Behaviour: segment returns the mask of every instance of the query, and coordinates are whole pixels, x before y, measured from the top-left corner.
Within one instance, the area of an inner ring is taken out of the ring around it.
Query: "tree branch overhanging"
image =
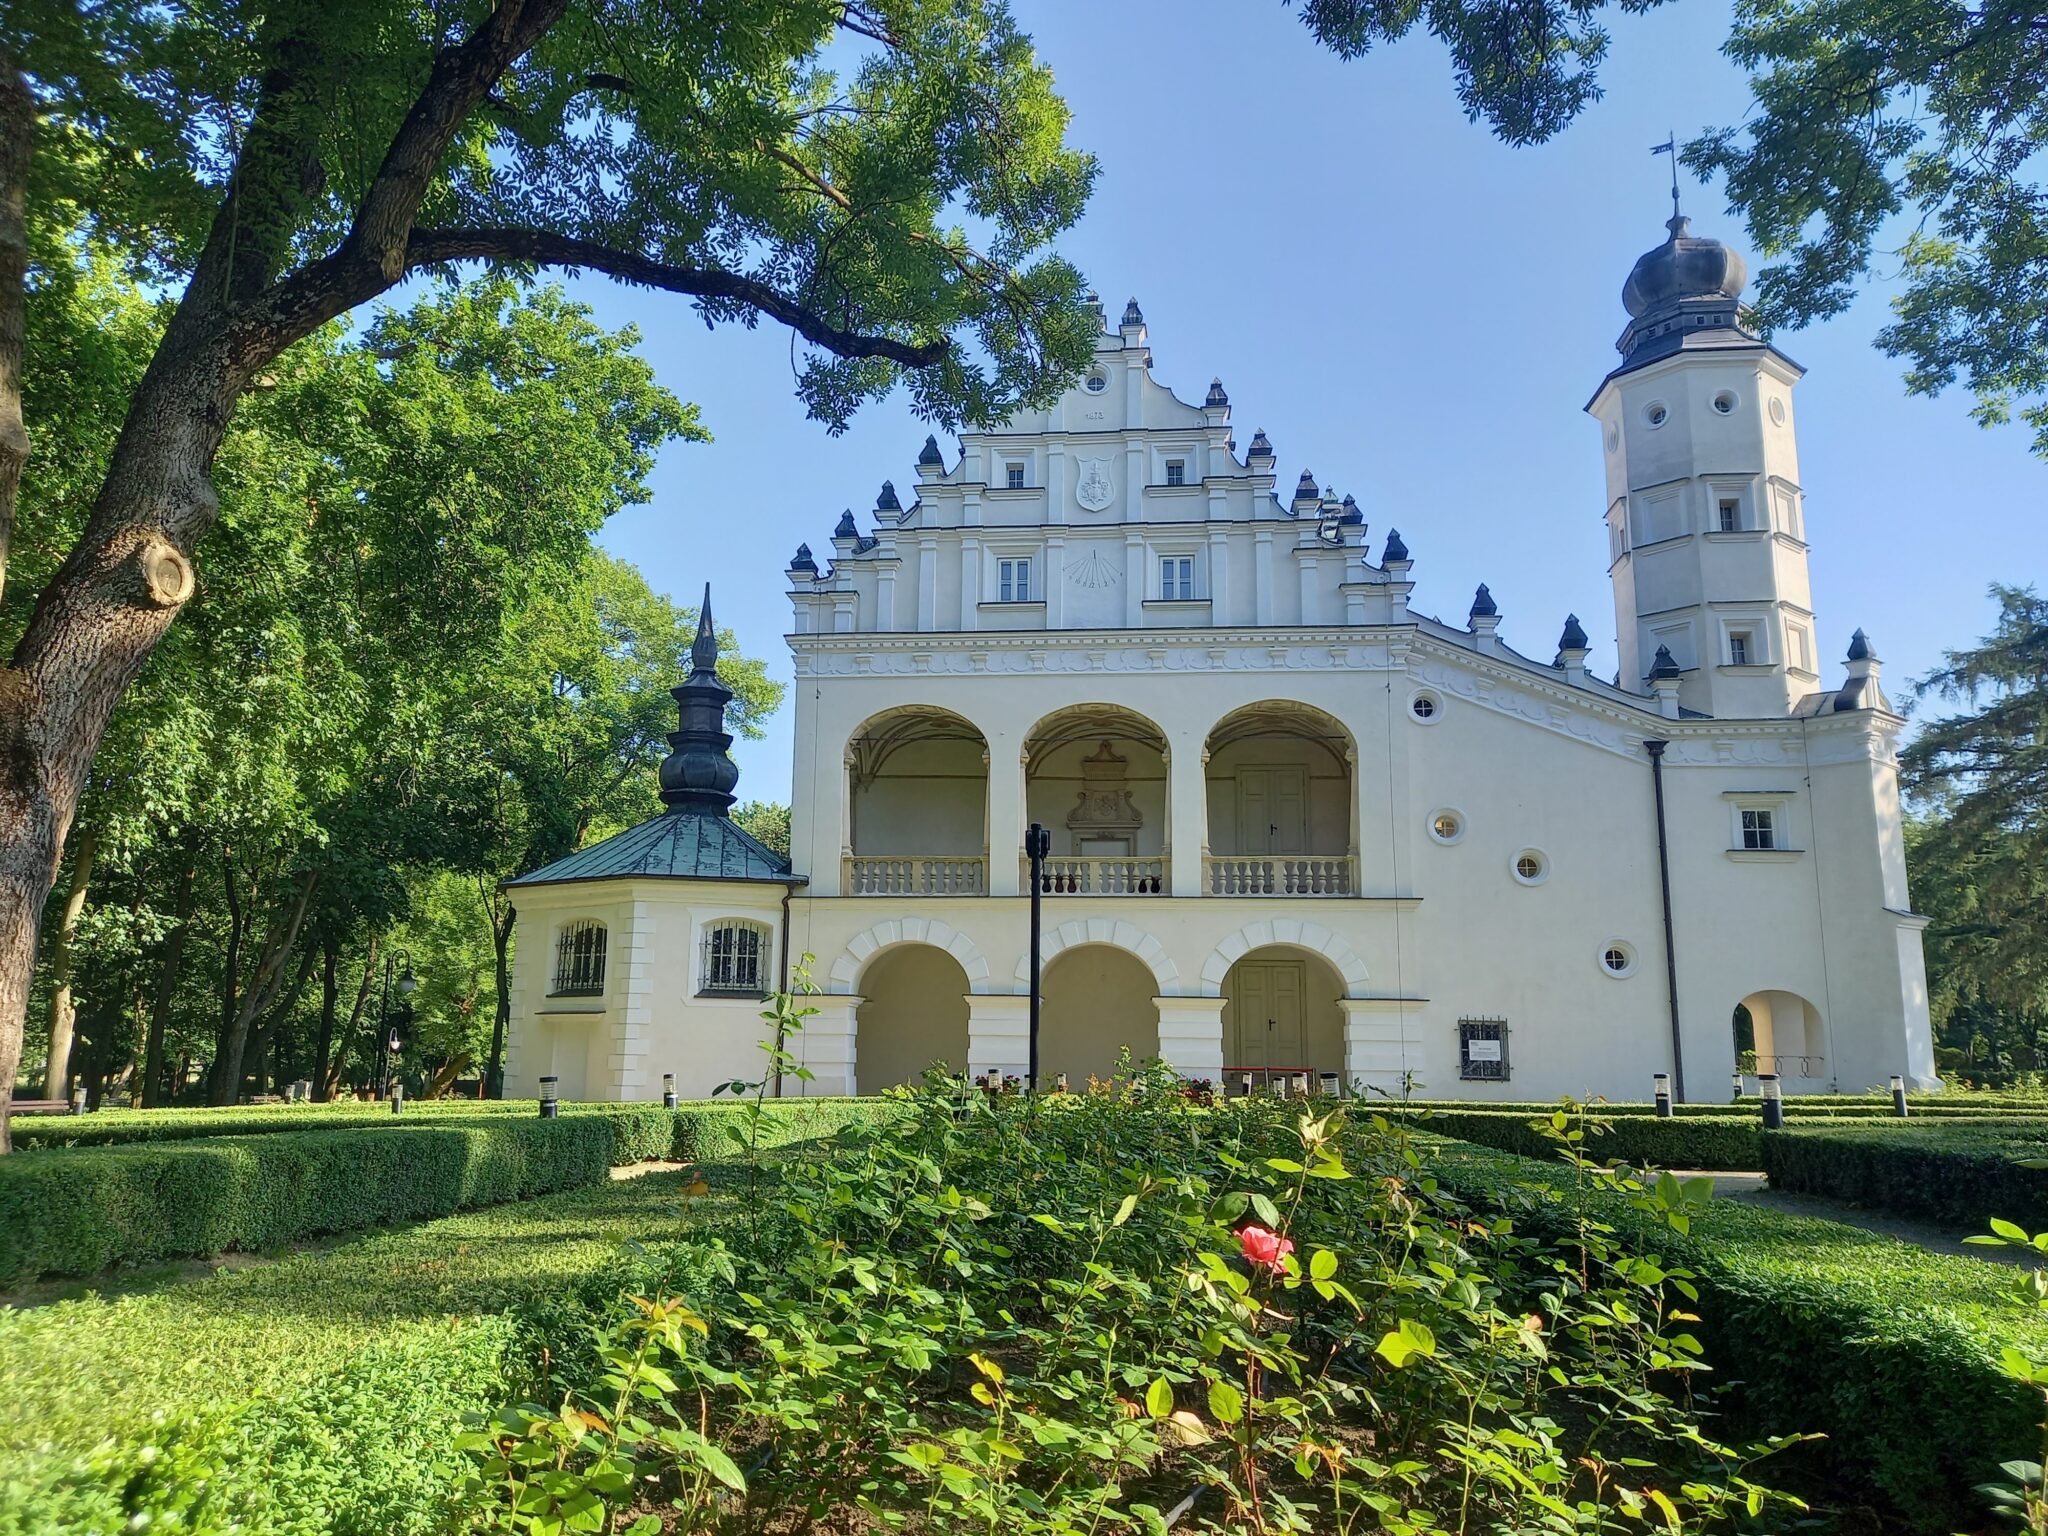
[[[515,228],[415,229],[407,245],[406,268],[410,270],[456,260],[494,260],[599,271],[625,282],[691,296],[734,300],[789,326],[808,341],[841,357],[881,357],[915,369],[942,362],[952,350],[948,337],[917,343],[841,328],[760,280],[725,271],[676,266],[596,242],[548,232]]]

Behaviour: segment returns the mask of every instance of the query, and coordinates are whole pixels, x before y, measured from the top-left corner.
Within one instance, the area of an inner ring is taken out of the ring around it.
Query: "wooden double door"
[[[1225,981],[1225,1065],[1249,1070],[1307,1069],[1305,1026],[1306,1004],[1305,966],[1299,961],[1242,961],[1233,967]]]

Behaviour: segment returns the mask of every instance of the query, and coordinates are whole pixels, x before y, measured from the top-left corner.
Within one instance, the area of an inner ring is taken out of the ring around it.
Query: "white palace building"
[[[1578,620],[1564,617],[1554,658],[1510,650],[1483,585],[1462,628],[1413,609],[1410,547],[1301,475],[1285,487],[1263,430],[1240,449],[1222,384],[1191,404],[1156,380],[1137,303],[1101,334],[1088,372],[1052,407],[964,437],[952,462],[928,439],[909,506],[886,484],[868,527],[845,515],[823,560],[803,547],[789,567],[796,706],[791,861],[762,848],[726,818],[735,782],[707,609],[662,784],[665,814],[513,882],[519,926],[506,1092],[530,1095],[550,1075],[564,1098],[650,1099],[673,1072],[685,1097],[762,1071],[760,1001],[810,955],[817,1013],[791,1042],[814,1076],[786,1093],[867,1093],[915,1079],[936,1060],[973,1074],[1025,1072],[1030,982],[1028,824],[1051,830],[1043,900],[1041,1074],[1109,1076],[1122,1048],[1237,1091],[1247,1076],[1338,1073],[1349,1091],[1527,1099],[1571,1093],[1642,1099],[1662,1072],[1691,1100],[1725,1098],[1744,1046],[1792,1092],[1934,1082],[1920,933],[1908,896],[1894,750],[1900,728],[1861,630],[1831,667],[1811,603],[1794,397],[1802,369],[1744,326],[1742,259],[1677,219],[1627,279],[1620,363],[1590,399],[1604,457],[1619,674],[1597,676]]]

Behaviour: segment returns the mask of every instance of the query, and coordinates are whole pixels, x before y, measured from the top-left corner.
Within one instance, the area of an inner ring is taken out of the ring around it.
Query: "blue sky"
[[[1512,150],[1461,116],[1444,51],[1425,37],[1346,65],[1318,48],[1290,9],[1243,0],[1020,0],[1016,10],[1075,113],[1070,138],[1102,161],[1091,209],[1063,246],[1115,310],[1135,294],[1150,324],[1155,376],[1191,400],[1218,374],[1229,389],[1241,441],[1262,426],[1275,443],[1283,486],[1309,467],[1324,485],[1356,495],[1378,537],[1397,525],[1414,555],[1417,607],[1460,620],[1479,581],[1492,585],[1510,644],[1547,658],[1567,610],[1581,615],[1603,673],[1615,666],[1598,435],[1582,406],[1616,358],[1621,285],[1637,255],[1663,239],[1668,172],[1650,144],[1741,120],[1748,102],[1742,74],[1718,54],[1729,16],[1721,5],[1684,0],[1642,17],[1616,16],[1604,99],[1548,146]],[[2039,582],[2048,571],[2048,472],[2017,429],[1979,430],[1960,394],[1932,401],[1904,395],[1899,364],[1871,348],[1889,293],[1880,274],[1849,314],[1776,341],[1810,372],[1799,390],[1801,450],[1820,647],[1833,681],[1854,627],[1870,631],[1893,692],[1990,627],[1989,581]],[[805,417],[793,394],[789,335],[777,327],[709,332],[681,301],[586,280],[575,286],[608,324],[637,323],[661,380],[701,406],[714,443],[670,446],[653,477],[653,501],[613,519],[604,541],[677,599],[693,603],[708,578],[718,619],[786,680],[789,613],[781,572],[798,541],[823,546],[842,507],[865,516],[884,477],[908,487],[926,429],[898,398],[869,409],[837,440]],[[786,705],[762,741],[738,745],[743,798],[788,799],[791,715]],[[1686,185],[1695,231],[1746,244],[1713,188]]]

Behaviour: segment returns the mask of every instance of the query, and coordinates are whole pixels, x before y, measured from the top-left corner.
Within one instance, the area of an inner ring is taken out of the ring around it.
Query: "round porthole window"
[[[1599,954],[1599,962],[1602,970],[1610,976],[1619,979],[1632,975],[1635,969],[1636,957],[1632,946],[1620,939],[1610,939],[1602,947]]]
[[[1773,423],[1780,426],[1784,425],[1787,418],[1787,413],[1785,403],[1781,398],[1774,397],[1769,401],[1768,412]]]
[[[1442,703],[1440,697],[1432,691],[1425,690],[1414,695],[1410,704],[1411,717],[1419,723],[1434,724],[1442,717]]]
[[[1101,393],[1107,388],[1107,381],[1105,376],[1099,373],[1091,375],[1087,378],[1085,388],[1092,393]]]
[[[1668,407],[1662,402],[1652,402],[1643,409],[1643,420],[1652,429],[1660,428],[1668,418]]]
[[[1718,414],[1727,415],[1732,414],[1737,404],[1736,395],[1731,391],[1724,390],[1713,396],[1712,407]]]
[[[1605,439],[1607,451],[1611,454],[1619,450],[1620,442],[1620,432],[1617,425],[1610,424],[1607,430]]]
[[[1461,814],[1454,809],[1440,808],[1431,814],[1428,825],[1429,834],[1440,844],[1448,846],[1458,843],[1465,836],[1466,827]]]
[[[1511,873],[1517,882],[1526,886],[1540,885],[1547,879],[1550,869],[1548,858],[1539,849],[1525,848],[1517,853],[1511,863]]]

